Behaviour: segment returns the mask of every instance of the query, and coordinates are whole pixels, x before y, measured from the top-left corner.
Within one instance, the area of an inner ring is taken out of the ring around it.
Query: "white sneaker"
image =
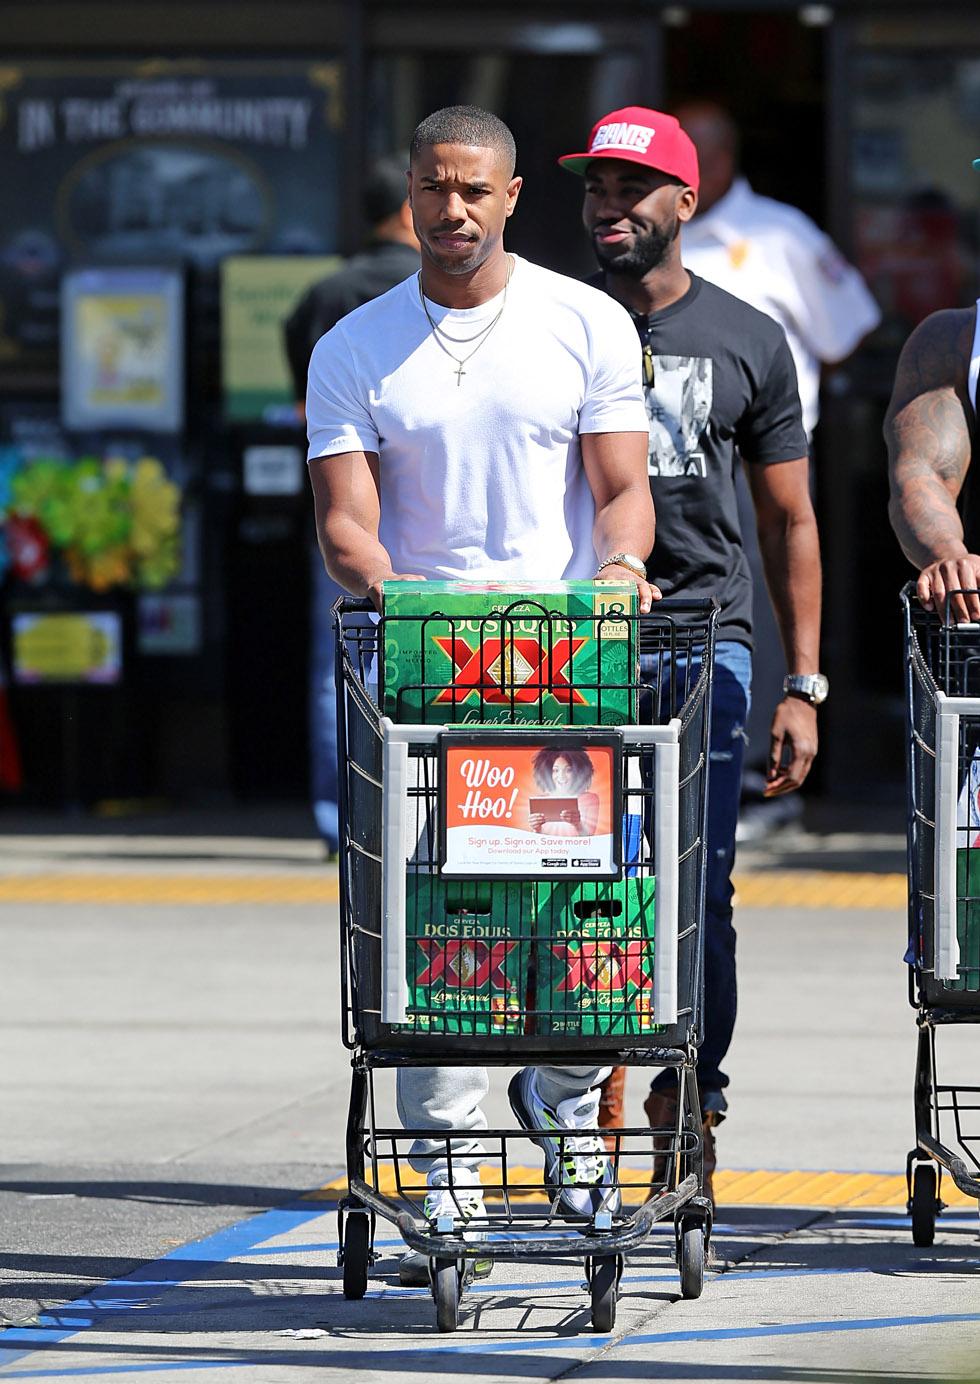
[[[450,1218],[454,1229],[465,1228],[473,1218],[485,1218],[486,1212],[482,1189],[478,1186],[468,1186],[456,1184],[452,1187],[441,1183],[429,1187],[423,1202],[423,1213],[433,1229],[437,1229],[440,1219]],[[399,1281],[402,1286],[429,1286],[429,1262],[427,1257],[418,1251],[408,1251],[399,1261]],[[473,1262],[474,1278],[486,1278],[492,1271],[493,1263],[492,1259],[478,1259]]]
[[[484,1217],[486,1213],[482,1190],[478,1187],[462,1186],[457,1184],[452,1187],[444,1185],[433,1186],[428,1189],[423,1204],[423,1214],[432,1224],[432,1229],[437,1229],[439,1219],[450,1219],[456,1227],[465,1227],[473,1217]]]
[[[539,1098],[532,1068],[524,1068],[512,1078],[508,1091],[511,1107],[522,1126],[529,1130],[553,1129],[562,1133],[566,1130],[582,1131],[562,1138],[532,1135],[532,1139],[545,1153],[544,1179],[549,1190],[558,1197],[564,1209],[577,1217],[592,1218],[599,1210],[617,1214],[621,1208],[621,1197],[604,1144],[596,1124],[583,1125],[577,1121],[575,1111],[581,1103],[581,1096],[570,1097],[552,1109]]]

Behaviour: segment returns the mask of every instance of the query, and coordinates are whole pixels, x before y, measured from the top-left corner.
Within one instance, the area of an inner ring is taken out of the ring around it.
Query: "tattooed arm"
[[[901,353],[884,429],[889,458],[890,499],[888,516],[905,555],[920,571],[917,587],[920,600],[928,609],[941,609],[948,591],[980,588],[980,555],[969,553],[956,503],[971,460],[971,440],[968,420],[967,375],[976,309],[937,311],[915,329]],[[954,597],[950,604],[955,620],[980,620],[980,596]]]

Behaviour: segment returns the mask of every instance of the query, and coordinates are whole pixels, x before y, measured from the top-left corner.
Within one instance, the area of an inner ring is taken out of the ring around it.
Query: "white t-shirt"
[[[381,538],[396,572],[416,573],[431,579],[551,579],[592,577],[598,562],[593,546],[594,502],[582,462],[579,433],[648,432],[636,331],[626,311],[603,292],[515,257],[504,310],[493,329],[484,339],[447,343],[454,357],[465,360],[459,384],[456,363],[439,345],[423,309],[416,275],[343,318],[317,343],[310,362],[307,407],[310,460],[357,450],[380,454]],[[452,311],[428,301],[431,317],[453,338],[471,338],[501,310],[503,294],[475,309]]]
[[[842,361],[880,321],[881,313],[858,271],[842,257],[830,239],[803,213],[792,206],[755,194],[746,180],[740,177],[711,209],[685,225],[682,235],[682,260],[688,268],[774,318],[784,327],[796,366],[805,427],[809,436],[818,420],[819,409],[820,364]]]

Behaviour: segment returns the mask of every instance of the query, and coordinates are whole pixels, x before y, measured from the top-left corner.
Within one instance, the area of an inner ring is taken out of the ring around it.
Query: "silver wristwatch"
[[[624,566],[645,581],[647,577],[646,563],[640,558],[630,553],[620,552],[609,555],[599,563],[597,570],[599,572],[612,565]]]
[[[790,674],[785,677],[783,683],[783,695],[793,695],[807,701],[814,706],[818,706],[826,700],[829,692],[829,682],[826,676],[820,673],[811,674]]]

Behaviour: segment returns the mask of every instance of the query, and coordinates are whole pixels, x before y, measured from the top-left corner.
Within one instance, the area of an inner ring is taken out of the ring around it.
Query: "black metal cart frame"
[[[980,1201],[980,1087],[939,1084],[937,1062],[937,1033],[951,1025],[980,1024],[980,845],[974,845],[980,821],[976,789],[980,784],[980,625],[952,623],[949,596],[941,613],[925,611],[910,584],[902,592],[905,638],[909,925],[909,1000],[917,1012],[918,1037],[914,1082],[915,1147],[907,1156],[908,1206],[916,1245],[932,1245],[937,1215],[944,1209],[940,1191],[944,1171],[964,1194]]]
[[[631,941],[633,970],[639,956],[652,972],[653,1014],[625,1022],[597,1001],[588,1020],[571,1019],[541,977],[559,908],[538,909],[532,922],[495,882],[461,885],[490,892],[523,970],[536,978],[525,1001],[492,1032],[484,1016],[465,1008],[461,986],[455,1008],[421,1003],[417,986],[406,1001],[406,913],[419,898],[441,898],[439,803],[440,752],[448,740],[492,720],[487,731],[532,732],[525,702],[536,694],[542,706],[548,685],[525,676],[517,704],[513,668],[516,621],[538,620],[541,648],[551,650],[567,633],[567,619],[522,600],[477,629],[481,645],[493,627],[496,679],[484,672],[467,695],[478,703],[450,721],[405,725],[382,714],[383,662],[391,617],[378,617],[367,602],[344,599],[337,604],[342,1036],[352,1055],[352,1086],[347,1128],[348,1194],[338,1209],[345,1295],[357,1299],[366,1292],[377,1215],[395,1223],[407,1246],[427,1257],[439,1329],[456,1327],[460,1297],[477,1261],[585,1260],[595,1328],[611,1329],[624,1255],[641,1245],[657,1222],[673,1220],[682,1294],[699,1296],[711,1227],[711,1203],[703,1196],[702,1126],[695,1073],[702,1001],[708,747],[716,602],[664,600],[647,616],[617,616],[616,638],[628,640],[632,676],[611,681],[600,643],[609,616],[595,617],[601,656],[591,684],[582,683],[571,660],[569,681],[593,698],[596,724],[548,727],[567,744],[614,737],[622,755],[623,878],[638,896],[656,893],[656,942]],[[379,1127],[375,1115],[374,1072],[381,1068],[470,1065],[493,1067],[542,1064],[645,1065],[676,1070],[679,1092],[675,1127],[608,1130],[614,1173],[641,1158],[653,1170],[648,1197],[635,1213],[602,1206],[590,1219],[574,1220],[517,1173],[535,1131],[493,1129],[479,1133],[486,1152],[482,1188],[489,1210],[462,1231],[426,1220],[420,1189],[403,1174],[415,1138],[444,1139],[452,1193],[452,1132]],[[612,726],[602,707],[613,693],[632,696],[645,723]],[[416,620],[422,649],[431,630],[454,630],[454,619],[434,611]],[[420,706],[435,687],[423,659],[412,703]],[[603,883],[585,880],[586,915],[604,905]],[[599,947],[594,934],[571,939],[582,955]]]

